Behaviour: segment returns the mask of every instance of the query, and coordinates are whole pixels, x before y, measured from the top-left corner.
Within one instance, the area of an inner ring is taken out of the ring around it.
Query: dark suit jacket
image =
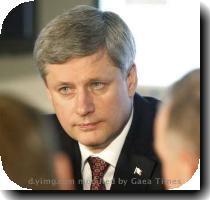
[[[123,147],[119,157],[114,175],[113,182],[111,190],[119,192],[131,191],[136,192],[164,189],[162,184],[160,180],[161,176],[160,164],[154,152],[153,145],[153,124],[156,111],[157,105],[159,101],[151,97],[142,97],[135,93],[134,102],[134,114],[132,124],[127,136]],[[64,150],[71,158],[73,165],[75,177],[77,184],[77,189],[82,190],[81,162],[81,155],[78,143],[65,133],[63,129],[57,119],[55,114],[48,116],[48,119],[55,125],[56,133],[58,136],[61,143],[62,150]],[[133,172],[138,168],[142,170],[141,176]]]

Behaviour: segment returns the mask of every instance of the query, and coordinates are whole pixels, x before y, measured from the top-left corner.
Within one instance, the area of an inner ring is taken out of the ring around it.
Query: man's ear
[[[128,93],[130,97],[134,96],[137,86],[138,79],[137,76],[136,66],[134,63],[130,68],[127,75],[127,79]]]

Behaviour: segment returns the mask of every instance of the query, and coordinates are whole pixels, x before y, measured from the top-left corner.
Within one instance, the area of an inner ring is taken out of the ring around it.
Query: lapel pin
[[[142,174],[142,170],[140,168],[136,167],[134,171],[134,174],[138,174],[140,177]]]

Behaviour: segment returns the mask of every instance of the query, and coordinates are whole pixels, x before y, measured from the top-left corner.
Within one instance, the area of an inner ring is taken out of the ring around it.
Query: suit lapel
[[[113,184],[112,185],[111,190],[118,190],[122,192],[125,191],[145,191],[149,185],[153,184],[151,178],[156,162],[144,156],[138,155],[130,155],[122,154],[117,164],[113,180]],[[141,170],[141,173],[139,173],[139,170]]]
[[[135,95],[134,106],[134,114],[132,123],[128,134],[118,160],[115,171],[112,185],[110,190],[129,191],[129,190],[136,191],[145,191],[151,184],[152,186],[151,180],[152,174],[156,166],[156,160],[152,148],[152,143],[153,139],[152,136],[153,128],[154,110],[152,110],[150,105],[144,99],[137,95]],[[136,168],[142,170],[142,174],[134,173]]]
[[[151,179],[152,173],[154,170],[155,165],[155,161],[151,160],[144,156],[135,155],[131,157],[130,166],[131,173],[129,177],[130,179],[130,184],[127,189],[130,190],[134,190],[139,191],[140,190],[146,191],[148,187],[148,186],[152,184]]]

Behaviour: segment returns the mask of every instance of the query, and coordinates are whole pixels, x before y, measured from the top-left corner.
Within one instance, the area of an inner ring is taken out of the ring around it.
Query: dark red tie
[[[103,177],[107,170],[109,166],[109,164],[103,160],[97,157],[89,157],[88,160],[88,162],[90,166],[92,173],[92,177],[91,190],[106,190],[105,183],[104,185]]]

